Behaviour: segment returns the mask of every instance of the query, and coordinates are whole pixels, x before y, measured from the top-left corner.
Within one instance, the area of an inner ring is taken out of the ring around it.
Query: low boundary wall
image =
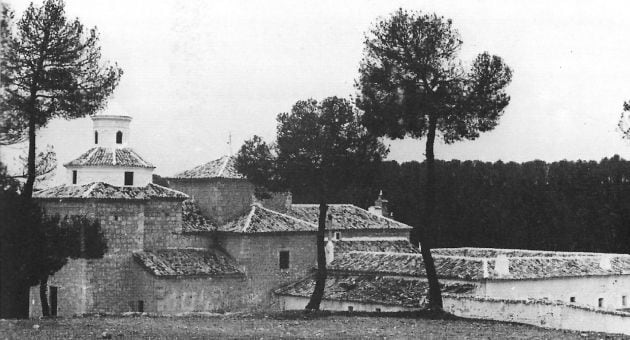
[[[444,310],[459,317],[524,323],[546,328],[613,333],[620,333],[630,335],[630,313],[598,309],[590,307],[546,300],[519,300],[499,299],[443,294]]]

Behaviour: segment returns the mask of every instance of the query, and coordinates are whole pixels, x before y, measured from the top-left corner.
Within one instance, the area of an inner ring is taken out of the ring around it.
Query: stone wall
[[[240,179],[225,179],[221,178],[209,179],[174,179],[167,179],[171,188],[185,193],[195,200],[203,214],[215,220],[219,223],[223,223],[235,218],[245,213],[253,202],[254,186],[246,180]]]
[[[131,200],[119,201],[89,200],[74,200],[62,201],[42,200],[40,203],[48,215],[57,214],[62,216],[69,215],[81,215],[96,218],[100,221],[102,230],[107,241],[108,250],[107,254],[129,254],[143,249],[145,221],[144,210],[144,202]]]
[[[176,235],[181,234],[182,228],[182,213],[181,202],[177,201],[150,201],[146,203],[144,211],[145,218],[144,241],[144,250],[162,249],[171,247],[175,247],[176,241],[175,242]]]
[[[218,245],[235,258],[242,270],[246,273],[248,289],[247,304],[253,307],[271,308],[276,309],[280,308],[271,293],[276,288],[302,278],[309,274],[316,266],[316,238],[315,233],[274,233],[269,235],[259,234],[246,235],[234,234],[222,234],[217,237]],[[279,251],[289,251],[290,263],[288,269],[279,269]]]
[[[53,276],[49,278],[48,287],[57,287],[58,291],[57,302],[57,316],[70,316],[85,313],[88,305],[92,304],[91,297],[88,293],[87,264],[87,260],[81,259],[71,260],[58,272]],[[39,286],[35,286],[30,288],[30,317],[38,317],[42,315],[39,291]],[[49,302],[51,301],[49,296]]]
[[[544,301],[520,300],[509,300],[473,297],[451,296],[445,295],[443,299],[445,311],[461,317],[477,319],[495,320],[522,323],[548,328],[615,333],[630,334],[630,314],[618,312],[592,309],[587,307]]]

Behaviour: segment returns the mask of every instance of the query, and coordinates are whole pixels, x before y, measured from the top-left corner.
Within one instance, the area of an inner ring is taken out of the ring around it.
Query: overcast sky
[[[630,99],[630,30],[626,16],[630,5],[621,1],[312,1],[193,1],[67,0],[66,9],[69,17],[78,17],[87,26],[98,26],[104,58],[117,63],[125,70],[121,82],[104,113],[133,116],[131,143],[146,159],[157,165],[156,174],[167,175],[207,162],[229,152],[228,133],[233,134],[233,151],[246,139],[257,133],[269,140],[274,138],[277,113],[288,111],[297,100],[333,96],[348,97],[355,94],[354,83],[362,53],[363,35],[377,19],[388,15],[399,7],[436,13],[452,19],[464,42],[460,57],[467,64],[483,50],[501,56],[514,71],[512,83],[507,90],[512,99],[496,129],[475,140],[451,145],[436,145],[436,157],[442,159],[468,159],[512,161],[578,159],[597,160],[617,154],[630,159],[630,144],[622,139],[616,127],[623,101]],[[55,121],[41,131],[38,145],[54,144],[61,164],[71,160],[92,146],[91,120],[87,118],[70,121]],[[423,141],[392,141],[389,158],[400,161],[423,160]],[[29,2],[8,0],[19,17]]]

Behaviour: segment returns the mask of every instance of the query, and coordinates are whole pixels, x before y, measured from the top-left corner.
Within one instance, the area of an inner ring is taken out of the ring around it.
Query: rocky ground
[[[272,314],[237,314],[167,317],[139,316],[92,316],[69,318],[17,320],[0,320],[0,339],[193,339],[238,338],[272,339],[285,338],[312,338],[317,339],[348,338],[371,339],[377,338],[402,339],[619,339],[623,337],[604,334],[550,330],[524,325],[506,323],[457,319],[432,318],[420,315],[402,315],[368,314],[358,315],[322,313],[307,315],[300,312]]]

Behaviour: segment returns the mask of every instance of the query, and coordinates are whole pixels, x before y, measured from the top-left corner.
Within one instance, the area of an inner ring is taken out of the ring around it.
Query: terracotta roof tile
[[[165,249],[163,250],[138,252],[133,254],[134,259],[149,272],[156,276],[161,277],[198,276],[213,276],[236,275],[240,276],[244,274],[236,267],[235,262],[226,255],[218,251],[212,251],[197,249]]]
[[[433,248],[431,251],[433,255],[454,256],[477,257],[487,258],[491,257],[495,257],[499,255],[505,255],[509,257],[566,257],[589,256],[596,256],[601,255],[600,253],[584,252],[574,252],[552,251],[518,249],[485,248],[463,247],[459,248]]]
[[[236,219],[218,227],[218,231],[228,232],[247,233],[285,232],[306,231],[317,231],[316,225],[300,220],[294,217],[277,212],[263,207],[259,205],[253,205],[248,213]]]
[[[509,273],[502,273],[497,270],[497,258],[446,256],[433,255],[438,277],[445,279],[479,280],[484,279],[534,279],[560,277],[573,277],[607,275],[630,275],[630,255],[619,255],[601,254],[597,256],[525,257],[507,257]],[[335,258],[328,268],[332,271],[356,273],[408,276],[426,276],[423,259],[419,254],[350,251],[346,253],[335,254]],[[601,263],[610,260],[610,268],[603,267]]]
[[[179,173],[175,174],[172,178],[217,178],[240,179],[246,178],[235,169],[235,157],[228,156],[224,156],[220,158]]]
[[[381,216],[371,213],[366,210],[350,204],[330,204],[328,210],[328,216],[332,218],[332,226],[331,230],[360,229],[411,229],[412,227],[392,219]],[[286,214],[288,214],[314,224],[318,224],[319,209],[319,205],[315,204],[293,204]]]
[[[145,160],[131,148],[112,148],[96,147],[89,150],[77,158],[63,165],[66,166],[111,166],[136,167],[155,168],[151,163]]]
[[[211,232],[216,230],[217,226],[215,222],[208,218],[203,215],[200,209],[193,199],[189,199],[182,202],[182,214],[183,232]]]
[[[426,306],[426,298],[428,291],[428,282],[424,280],[395,278],[391,278],[379,276],[339,275],[331,275],[327,278],[323,299],[327,300],[346,301],[377,304],[402,306],[412,308],[421,308]],[[316,279],[312,277],[305,279],[273,291],[276,295],[287,296],[310,297],[314,289]],[[474,290],[474,285],[458,283],[441,284],[442,292],[452,294],[471,294]]]
[[[355,240],[351,238],[349,239],[344,239],[333,242],[335,253],[355,251],[380,252],[412,253],[420,253],[419,248],[415,247],[407,239],[392,239],[370,240]]]
[[[189,197],[186,194],[151,183],[144,187],[120,187],[101,182],[95,182],[82,185],[61,185],[33,193],[33,197],[39,199],[119,199],[138,200],[161,199],[176,199],[183,200]]]

